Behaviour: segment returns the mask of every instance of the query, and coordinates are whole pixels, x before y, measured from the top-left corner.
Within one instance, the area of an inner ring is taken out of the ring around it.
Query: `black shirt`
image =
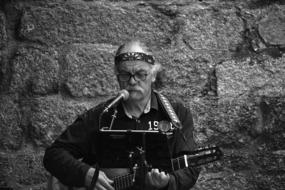
[[[51,146],[46,149],[43,163],[46,169],[63,183],[70,186],[80,187],[84,186],[85,176],[91,165],[95,164],[98,157],[96,144],[94,143],[94,139],[98,133],[99,127],[109,127],[114,113],[114,109],[110,109],[107,113],[101,114],[105,106],[112,100],[109,100],[89,110],[77,118],[75,122],[66,129],[55,141]],[[143,113],[139,118],[135,118],[128,115],[125,113],[122,103],[118,104],[116,117],[113,122],[112,129],[115,130],[125,129],[138,130],[158,130],[158,123],[163,120],[170,121],[169,117],[156,93],[157,92],[152,92],[150,109],[147,113]],[[176,130],[175,129],[173,137],[170,141],[170,150],[173,157],[183,151],[189,151],[195,149],[195,143],[193,137],[193,121],[191,112],[180,103],[176,102],[170,102],[181,122],[183,127],[180,131]],[[195,184],[199,174],[199,170],[194,168],[187,168],[176,171],[170,175],[170,180],[167,188],[173,190],[177,189],[182,190],[187,190]],[[83,158],[84,162],[78,161],[79,158]]]

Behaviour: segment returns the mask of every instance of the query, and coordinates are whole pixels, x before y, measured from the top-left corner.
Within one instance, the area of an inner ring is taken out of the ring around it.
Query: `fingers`
[[[107,182],[111,184],[113,183],[113,180],[109,179],[103,171],[102,174],[102,175]]]
[[[160,188],[164,187],[168,184],[170,177],[169,175],[164,172],[159,172],[159,170],[157,169],[152,169],[150,173],[149,171],[147,174],[147,179],[151,185],[156,186],[154,187]]]
[[[95,188],[95,190],[114,190],[114,189],[111,184],[114,182],[108,178],[105,174],[104,172],[100,171],[99,172],[99,173]]]
[[[154,178],[159,180],[160,179],[164,179],[169,177],[170,176],[163,171],[160,172],[158,169],[152,169],[151,174]]]

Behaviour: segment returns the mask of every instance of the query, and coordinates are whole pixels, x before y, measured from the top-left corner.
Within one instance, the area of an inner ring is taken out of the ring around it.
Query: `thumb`
[[[103,176],[105,180],[109,183],[113,183],[113,180],[109,179],[103,171]]]

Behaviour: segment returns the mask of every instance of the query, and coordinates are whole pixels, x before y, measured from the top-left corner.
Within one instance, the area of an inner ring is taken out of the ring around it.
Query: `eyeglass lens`
[[[127,73],[122,73],[117,75],[119,80],[122,81],[129,81],[132,76],[135,79],[133,80],[140,81],[144,81],[146,78],[148,74],[149,73],[141,72],[136,72],[135,74]]]

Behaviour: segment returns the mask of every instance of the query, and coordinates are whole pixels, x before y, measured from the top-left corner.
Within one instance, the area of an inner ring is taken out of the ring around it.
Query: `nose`
[[[137,83],[137,82],[134,77],[135,76],[131,76],[129,80],[129,84],[134,85]]]

